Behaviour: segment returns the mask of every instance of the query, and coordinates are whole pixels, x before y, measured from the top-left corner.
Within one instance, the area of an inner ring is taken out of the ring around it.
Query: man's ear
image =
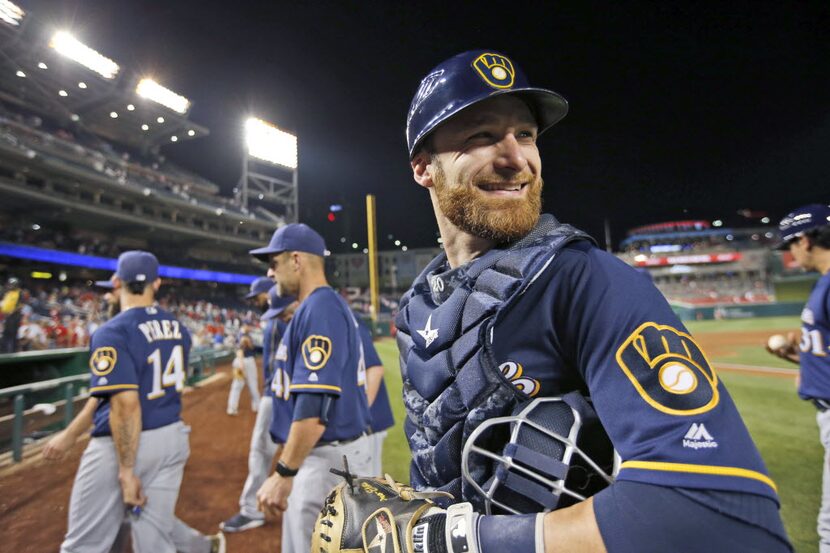
[[[421,187],[430,188],[434,186],[432,175],[434,168],[432,162],[432,156],[422,150],[410,161],[414,179]]]
[[[158,292],[162,282],[160,278],[157,278],[152,284],[152,285],[154,292]]]

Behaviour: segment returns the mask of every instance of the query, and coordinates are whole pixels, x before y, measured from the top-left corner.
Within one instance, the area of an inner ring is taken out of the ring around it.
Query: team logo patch
[[[519,363],[511,361],[507,361],[499,365],[499,369],[508,381],[515,386],[518,390],[531,397],[535,396],[539,393],[541,386],[539,381],[529,377],[523,376],[523,366]]]
[[[657,410],[667,414],[687,416],[707,412],[719,403],[718,381],[717,376],[702,351],[691,336],[672,327],[649,322],[643,324],[629,336],[616,352],[616,358],[622,370],[643,400]]]
[[[371,516],[365,522],[362,530],[367,553],[394,553],[400,551],[392,515],[388,509],[384,508],[378,510]]]
[[[473,63],[473,67],[479,75],[489,86],[499,89],[505,89],[513,86],[515,77],[515,70],[511,61],[506,57],[498,54],[490,53],[486,53],[479,56]]]
[[[306,367],[310,370],[318,370],[325,366],[331,354],[332,348],[332,341],[327,337],[319,335],[310,335],[304,342],[302,346],[302,354]]]
[[[91,354],[89,364],[90,368],[95,376],[104,376],[110,373],[115,367],[117,359],[117,351],[112,347],[107,346],[98,348]]]

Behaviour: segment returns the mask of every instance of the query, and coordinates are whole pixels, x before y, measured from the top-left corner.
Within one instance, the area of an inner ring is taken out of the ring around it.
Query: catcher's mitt
[[[443,492],[417,492],[408,487],[396,482],[388,475],[384,478],[356,477],[345,471],[331,470],[345,477],[345,481],[334,488],[327,498],[314,527],[311,551],[315,553],[365,553],[371,551],[395,553],[436,552],[447,551],[447,534],[445,530],[454,508],[460,507],[466,512],[457,514],[463,518],[470,515],[469,504],[453,505],[448,512],[434,504],[429,498],[439,496],[452,496]]]

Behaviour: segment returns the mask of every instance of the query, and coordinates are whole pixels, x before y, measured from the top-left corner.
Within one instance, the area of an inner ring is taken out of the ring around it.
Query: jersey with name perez
[[[830,272],[820,278],[813,289],[806,305],[801,314],[802,328],[802,333],[800,345],[800,378],[799,395],[806,400],[812,398],[830,400]]]
[[[180,420],[181,404],[180,395],[185,385],[191,337],[186,328],[171,314],[155,306],[131,308],[121,313],[99,328],[92,337],[90,361],[91,381],[90,393],[102,399],[95,413],[93,436],[110,435],[109,417],[111,396],[124,391],[138,391],[141,408],[142,429],[146,430],[165,426]]]

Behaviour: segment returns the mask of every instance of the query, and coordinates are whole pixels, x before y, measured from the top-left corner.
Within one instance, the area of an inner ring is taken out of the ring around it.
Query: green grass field
[[[821,492],[821,472],[823,451],[819,442],[814,407],[798,399],[792,380],[778,377],[747,375],[721,370],[720,376],[731,394],[764,458],[771,476],[778,486],[784,521],[796,551],[806,553],[819,551],[815,527]],[[402,430],[404,411],[400,398],[401,388],[397,350],[394,340],[385,339],[375,343],[387,369],[386,380],[396,419],[396,427],[390,430],[384,449],[384,468],[394,477],[406,482],[408,478],[409,451]],[[692,334],[707,332],[729,333],[757,330],[772,333],[799,329],[799,320],[794,317],[777,317],[764,319],[692,322],[687,325]],[[712,357],[711,361],[766,366],[794,367],[783,361],[779,362],[760,348],[740,347],[726,355]]]

